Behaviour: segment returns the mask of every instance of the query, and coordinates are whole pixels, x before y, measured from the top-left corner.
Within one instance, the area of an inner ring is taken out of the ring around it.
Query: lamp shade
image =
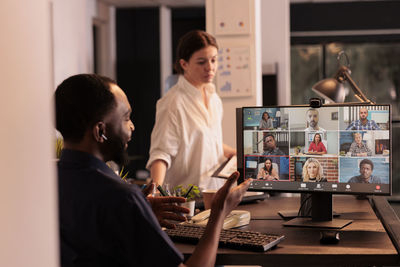
[[[328,78],[320,81],[313,85],[312,90],[327,101],[337,103],[343,103],[345,98],[345,90],[342,83],[341,83],[336,79],[332,78]]]

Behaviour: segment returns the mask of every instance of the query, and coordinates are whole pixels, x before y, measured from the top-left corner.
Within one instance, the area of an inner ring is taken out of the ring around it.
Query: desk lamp
[[[349,83],[354,93],[356,98],[361,102],[367,104],[374,104],[374,102],[368,99],[365,95],[352,79],[350,75],[351,74],[350,65],[348,58],[344,51],[340,51],[337,57],[340,66],[334,77],[322,80],[313,85],[312,90],[320,96],[329,102],[338,103],[343,103],[345,98],[345,90],[343,84],[346,80]],[[341,65],[340,62],[340,58],[344,55],[347,62],[347,66]]]

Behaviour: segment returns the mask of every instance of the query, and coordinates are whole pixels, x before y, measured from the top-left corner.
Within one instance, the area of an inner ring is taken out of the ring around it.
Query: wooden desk
[[[268,198],[261,202],[239,206],[238,209],[243,209],[251,212],[252,218],[250,225],[243,229],[285,235],[286,239],[279,244],[277,248],[263,253],[257,253],[245,251],[226,249],[219,249],[216,264],[220,265],[224,264],[274,266],[359,266],[391,266],[400,264],[397,252],[384,228],[372,209],[368,200],[357,200],[354,196],[336,195],[333,198],[334,210],[340,214],[340,218],[354,220],[353,223],[340,230],[340,243],[335,245],[320,245],[320,230],[311,228],[285,227],[281,224],[285,221],[276,213],[280,210],[287,209],[292,210],[299,207],[299,197],[274,197]],[[185,244],[176,243],[179,250],[187,257],[192,253],[194,246]]]

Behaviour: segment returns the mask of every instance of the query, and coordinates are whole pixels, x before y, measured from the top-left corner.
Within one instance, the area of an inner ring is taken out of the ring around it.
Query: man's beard
[[[311,121],[310,123],[310,127],[314,128],[316,126],[316,122],[315,121]]]
[[[125,148],[125,143],[118,137],[114,135],[110,136],[109,135],[105,149],[104,148],[106,154],[108,158],[108,160],[111,160],[121,166],[126,166],[129,162],[127,150]]]

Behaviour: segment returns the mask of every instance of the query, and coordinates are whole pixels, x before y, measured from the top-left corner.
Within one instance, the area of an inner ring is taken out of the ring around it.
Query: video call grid
[[[288,119],[287,124],[289,127],[285,129],[279,127],[276,129],[261,130],[254,126],[252,130],[246,128],[246,124],[244,121],[244,135],[249,134],[255,133],[277,134],[286,132],[289,133],[287,141],[288,151],[284,156],[287,157],[289,162],[291,162],[292,158],[307,158],[312,157],[317,159],[326,158],[328,157],[304,155],[305,154],[296,155],[288,152],[296,146],[292,146],[292,133],[303,133],[304,135],[309,134],[321,133],[323,136],[323,140],[326,140],[326,136],[333,133],[336,133],[336,145],[338,153],[335,155],[329,155],[332,160],[336,159],[338,172],[337,180],[328,179],[329,182],[344,182],[343,172],[348,172],[348,170],[342,170],[341,165],[345,165],[347,161],[354,163],[354,160],[360,162],[361,159],[366,158],[379,160],[383,160],[385,164],[389,161],[389,154],[385,156],[376,156],[376,154],[369,156],[365,156],[359,157],[355,156],[343,155],[340,151],[341,139],[344,136],[340,133],[356,133],[369,134],[369,132],[384,132],[388,137],[390,127],[388,122],[386,130],[351,130],[339,129],[339,120],[337,117],[336,129],[325,129],[321,131],[315,130],[316,131],[310,130],[310,131],[305,128],[301,130],[295,127],[292,130],[290,121],[291,119],[290,114],[294,112],[288,112]],[[245,159],[249,157],[265,157],[259,154],[245,153]],[[294,175],[293,166],[289,166],[289,181],[290,181]],[[389,107],[385,106],[388,110],[383,111],[387,117],[387,121],[389,121]],[[336,107],[334,112],[340,113],[343,107]],[[387,138],[388,148],[388,153],[389,153],[390,143],[389,137]],[[280,111],[289,108],[274,108]],[[333,116],[332,109],[329,112]],[[246,119],[246,115],[244,114],[244,120]],[[329,142],[330,147],[333,142]],[[244,162],[244,166],[246,166],[246,162]],[[308,111],[308,108],[303,109]],[[243,112],[246,113],[246,108]],[[292,110],[298,110],[296,108]]]

